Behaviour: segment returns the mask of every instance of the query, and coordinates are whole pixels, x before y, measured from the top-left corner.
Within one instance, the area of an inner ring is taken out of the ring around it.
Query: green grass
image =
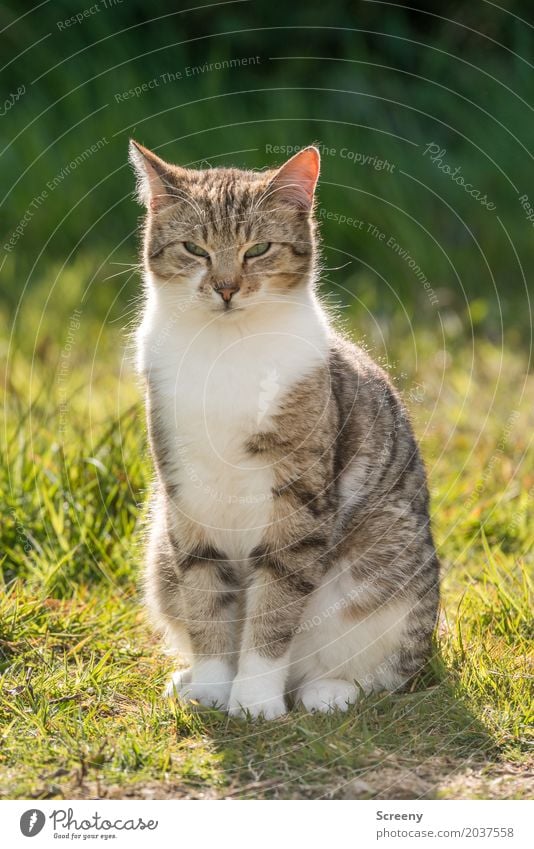
[[[52,271],[23,298],[17,320],[4,312],[5,461],[0,472],[3,591],[0,595],[0,729],[0,794],[5,797],[333,797],[527,797],[528,731],[532,723],[532,667],[529,663],[529,577],[532,567],[534,465],[527,452],[534,423],[534,381],[525,374],[525,354],[479,339],[475,345],[462,323],[445,322],[443,338],[423,324],[412,340],[400,312],[374,325],[361,303],[345,312],[346,323],[391,370],[410,407],[429,469],[436,537],[443,565],[443,615],[432,665],[412,693],[369,697],[345,715],[316,717],[295,712],[277,723],[249,723],[230,719],[215,711],[187,711],[160,696],[172,664],[145,622],[139,592],[144,502],[151,474],[144,433],[142,408],[122,327],[132,318],[128,306],[107,288],[84,300],[82,290],[93,269],[90,259],[82,257],[62,273],[59,290]],[[80,327],[69,323],[76,309],[81,309]]]

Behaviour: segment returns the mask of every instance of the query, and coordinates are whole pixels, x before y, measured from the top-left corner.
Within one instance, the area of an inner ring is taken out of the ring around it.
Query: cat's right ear
[[[270,185],[272,195],[276,193],[277,198],[283,199],[299,209],[308,211],[312,208],[315,189],[319,175],[320,165],[320,152],[315,146],[310,146],[301,150],[288,160],[277,172]]]
[[[129,159],[135,171],[137,180],[137,196],[140,202],[153,212],[157,212],[174,201],[176,193],[176,168],[170,165],[144,146],[131,139],[129,146]]]

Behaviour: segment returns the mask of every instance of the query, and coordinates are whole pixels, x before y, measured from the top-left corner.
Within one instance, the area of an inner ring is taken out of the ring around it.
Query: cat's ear
[[[271,188],[274,193],[274,200],[283,199],[303,210],[309,210],[313,203],[314,194],[320,170],[320,156],[319,151],[315,146],[310,146],[297,153],[278,170],[271,182]]]
[[[137,176],[137,195],[140,202],[153,211],[158,211],[173,202],[173,195],[175,201],[176,189],[176,176],[177,168],[167,163],[151,151],[135,141],[131,138],[129,146],[129,159]]]

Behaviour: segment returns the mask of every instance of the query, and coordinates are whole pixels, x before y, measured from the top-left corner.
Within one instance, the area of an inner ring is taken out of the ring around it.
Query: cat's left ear
[[[176,180],[178,169],[167,163],[147,148],[131,139],[129,147],[129,158],[137,177],[137,193],[139,201],[152,211],[156,212],[173,202],[173,195],[175,201],[176,189]]]
[[[319,151],[315,146],[310,146],[297,153],[280,168],[271,182],[271,188],[274,194],[274,201],[278,198],[289,202],[300,209],[307,211],[311,209],[313,202],[315,189],[320,171],[320,156]]]

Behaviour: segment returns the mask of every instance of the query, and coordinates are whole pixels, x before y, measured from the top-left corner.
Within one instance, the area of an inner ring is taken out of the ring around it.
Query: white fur
[[[181,508],[191,521],[201,526],[212,544],[236,560],[244,559],[259,542],[271,518],[273,473],[261,457],[253,457],[246,449],[247,440],[259,430],[268,430],[270,417],[277,410],[280,399],[307,374],[327,359],[328,326],[312,292],[305,290],[272,300],[257,301],[232,315],[215,308],[220,302],[207,306],[185,290],[180,292],[180,284],[160,286],[148,280],[149,295],[143,321],[138,333],[138,367],[157,388],[157,395],[176,450],[174,483],[179,485]]]
[[[356,616],[350,602],[357,601],[360,606],[368,600],[370,608],[374,605],[372,585],[368,586],[355,582],[350,573],[350,563],[340,563],[336,568],[326,574],[318,590],[311,595],[302,618],[299,630],[292,642],[289,687],[292,694],[304,701],[302,693],[307,683],[317,684],[325,679],[342,679],[351,684],[355,682],[365,692],[384,689],[393,689],[402,683],[396,673],[395,653],[401,643],[411,605],[410,601],[399,597],[387,605],[375,608],[369,613]],[[313,709],[322,709],[318,702]]]
[[[343,679],[326,678],[306,683],[298,692],[298,700],[308,712],[328,712],[338,709],[345,712],[350,705],[357,701],[358,691],[355,685]]]
[[[367,485],[369,474],[369,464],[366,458],[356,454],[346,468],[339,481],[340,511],[340,518],[347,511],[352,510],[364,500],[367,492]]]
[[[230,715],[240,716],[247,713],[254,717],[262,716],[266,719],[274,719],[286,713],[287,710],[284,697],[285,683],[287,676],[289,655],[274,659],[264,658],[254,652],[245,652],[240,660],[238,673],[234,681],[230,697],[229,710]]]
[[[221,659],[214,658],[200,661],[191,668],[174,673],[167,689],[167,695],[176,696],[180,699],[187,702],[193,700],[205,705],[218,707],[222,709],[227,709],[234,674],[234,670],[231,664]]]

